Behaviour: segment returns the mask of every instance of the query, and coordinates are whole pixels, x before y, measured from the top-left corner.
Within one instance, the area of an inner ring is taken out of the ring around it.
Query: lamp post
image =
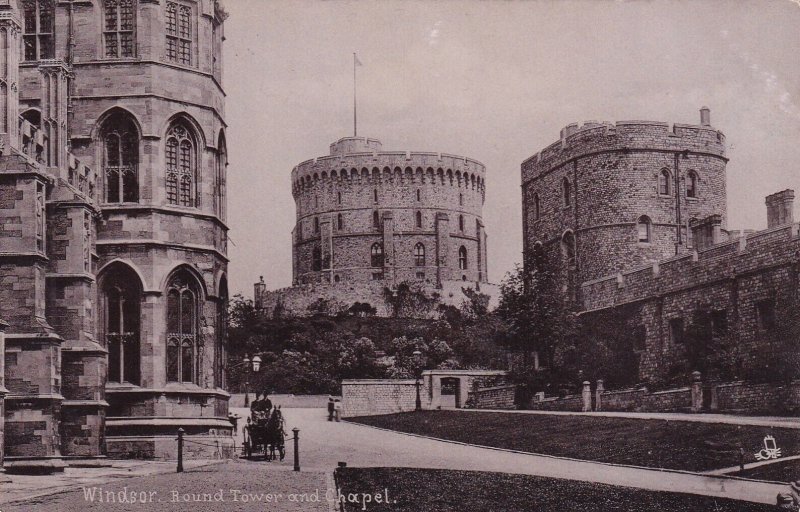
[[[252,371],[257,373],[259,371],[262,359],[257,354],[251,360],[246,354],[241,364],[241,365],[245,366],[246,370],[245,393],[244,406],[249,408],[249,379]]]
[[[421,383],[420,381],[422,374],[422,365],[421,358],[422,354],[417,348],[412,354],[414,358],[415,364],[415,375],[416,379],[415,384],[416,390],[416,394],[415,411],[422,411],[421,400],[420,387]]]

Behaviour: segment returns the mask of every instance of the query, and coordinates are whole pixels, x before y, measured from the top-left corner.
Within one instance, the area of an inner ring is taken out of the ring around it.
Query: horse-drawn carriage
[[[281,461],[285,458],[285,439],[284,422],[280,408],[274,408],[270,413],[264,414],[254,413],[244,428],[244,441],[242,449],[243,455],[250,460],[261,456],[268,461],[274,460],[279,457]]]

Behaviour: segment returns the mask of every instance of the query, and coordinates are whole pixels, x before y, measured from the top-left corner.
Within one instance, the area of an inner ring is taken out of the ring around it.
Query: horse
[[[276,407],[267,421],[263,439],[265,455],[267,460],[275,460],[276,456],[276,452],[279,454],[281,462],[285,456],[285,439],[284,420],[280,408]]]

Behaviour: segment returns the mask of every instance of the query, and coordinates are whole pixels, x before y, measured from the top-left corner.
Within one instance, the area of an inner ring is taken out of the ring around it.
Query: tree
[[[384,288],[384,300],[389,307],[393,318],[429,318],[438,301],[438,295],[428,296],[423,288],[417,283],[410,285],[406,282],[402,282],[394,289]]]

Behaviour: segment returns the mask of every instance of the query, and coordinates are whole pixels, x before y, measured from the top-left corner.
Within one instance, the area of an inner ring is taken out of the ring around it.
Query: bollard
[[[179,473],[184,471],[183,464],[183,443],[184,429],[179,427],[178,432],[178,443],[177,466],[177,472]]]
[[[745,461],[744,463],[745,457],[745,451],[743,447],[739,447],[739,462],[740,470],[742,473],[745,469]]]
[[[299,429],[295,427],[292,430],[293,434],[294,446],[294,471],[300,471],[299,452]]]

